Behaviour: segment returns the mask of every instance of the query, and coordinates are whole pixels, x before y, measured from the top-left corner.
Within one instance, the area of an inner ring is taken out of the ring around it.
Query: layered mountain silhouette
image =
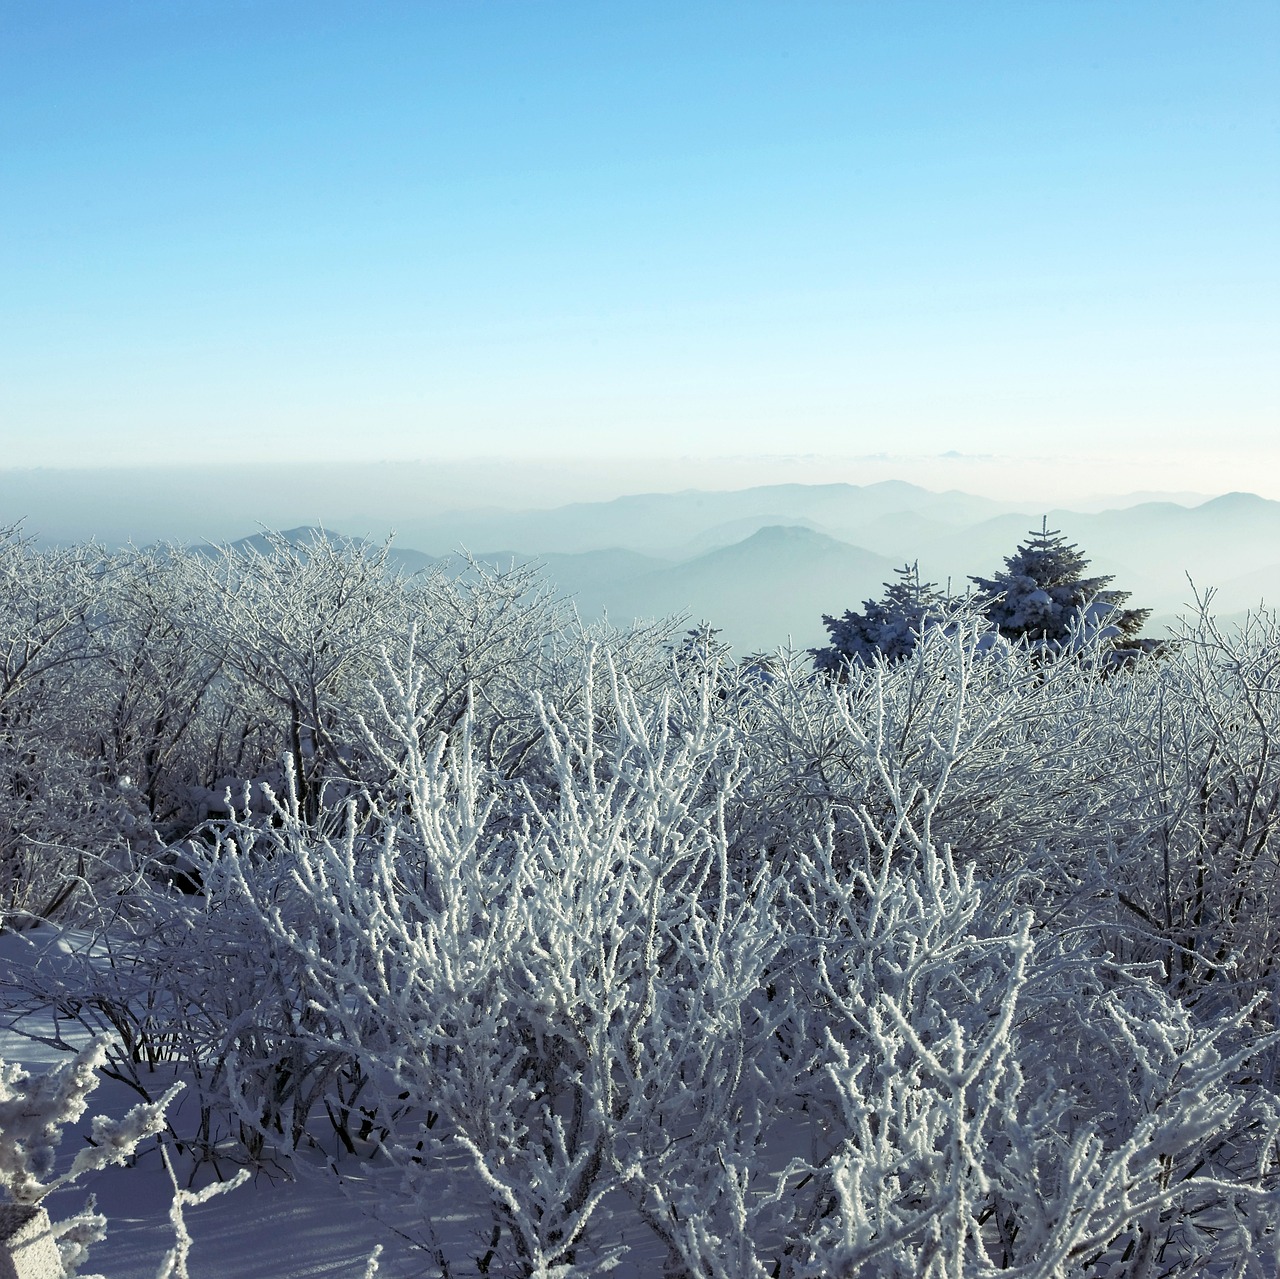
[[[893,575],[894,561],[802,526],[765,526],[741,541],[610,586],[609,591],[582,597],[579,604],[592,614],[606,610],[616,623],[677,613],[718,626],[738,651],[771,650],[789,641],[803,648],[824,642],[823,613],[841,613],[848,605],[848,595],[878,595],[882,580]]]
[[[407,542],[440,554],[462,542],[470,546],[518,546],[537,553],[571,553],[618,547],[677,558],[742,540],[763,527],[802,526],[857,546],[868,540],[884,541],[884,525],[916,520],[932,522],[941,528],[965,527],[1018,508],[1014,505],[957,492],[935,493],[904,482],[890,481],[864,486],[846,484],[761,486],[742,490],[639,494],[605,502],[575,503],[550,510],[451,512],[400,520],[397,529]]]
[[[902,481],[865,485],[771,485],[738,490],[639,494],[604,502],[576,503],[548,510],[444,509],[442,499],[389,506],[380,513],[383,525],[332,523],[346,533],[382,538],[389,526],[398,530],[390,555],[401,571],[465,571],[459,548],[466,547],[481,561],[499,564],[535,559],[587,622],[606,614],[615,624],[671,615],[709,621],[739,653],[793,642],[803,648],[826,641],[822,620],[878,596],[896,567],[918,560],[921,577],[963,594],[970,574],[992,575],[1043,517],[1087,555],[1094,573],[1115,575],[1114,587],[1131,592],[1131,605],[1153,609],[1152,632],[1188,610],[1196,591],[1216,590],[1213,608],[1224,619],[1280,598],[1280,503],[1247,493],[1232,493],[1189,505],[1157,494],[1102,510],[1041,509],[954,492],[936,493]],[[0,524],[23,515],[0,484]],[[314,524],[299,524],[284,535],[300,545],[316,534]],[[265,549],[266,539],[259,533],[240,542],[245,549]],[[44,473],[42,484],[52,486],[55,473]],[[275,508],[263,506],[264,524]]]

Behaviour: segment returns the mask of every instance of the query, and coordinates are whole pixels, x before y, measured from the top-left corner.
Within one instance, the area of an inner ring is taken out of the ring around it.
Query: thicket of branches
[[[168,1113],[172,1135],[198,1160],[285,1165],[303,1145],[394,1173],[416,1198],[434,1274],[599,1275],[621,1256],[618,1213],[644,1223],[673,1276],[1038,1276],[1270,1275],[1277,1267],[1280,1111],[1277,1094],[1280,627],[1268,613],[1227,634],[1204,615],[1161,651],[1106,664],[1098,635],[1052,653],[1000,639],[980,612],[950,603],[896,660],[855,663],[834,683],[795,655],[738,664],[707,636],[681,646],[666,632],[582,628],[527,569],[396,580],[378,548],[273,542],[265,555],[36,550],[12,532],[1,544],[0,744],[4,927],[70,924],[53,965],[39,947],[6,987],[11,1019],[53,1039],[63,1019],[117,1035],[105,1067],[153,1100],[178,1076],[189,1086]],[[440,1167],[463,1177],[491,1220],[461,1252],[432,1233]]]

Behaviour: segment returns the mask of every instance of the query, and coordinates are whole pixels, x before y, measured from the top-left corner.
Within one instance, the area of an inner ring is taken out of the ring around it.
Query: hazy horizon
[[[992,572],[1045,516],[1093,565],[1148,609],[1156,632],[1196,606],[1194,596],[1212,588],[1216,615],[1227,622],[1280,597],[1280,502],[1253,495],[1234,500],[1193,492],[1147,491],[1057,503],[1003,500],[902,482],[889,459],[861,459],[849,484],[831,459],[719,459],[707,487],[668,483],[653,461],[608,475],[581,463],[573,470],[548,459],[539,468],[514,463],[378,464],[0,471],[0,527],[26,514],[21,533],[45,545],[93,540],[104,545],[243,543],[261,551],[260,529],[277,529],[304,545],[318,526],[331,536],[391,540],[393,562],[404,571],[467,572],[464,548],[494,566],[533,562],[585,620],[705,618],[739,651],[767,651],[792,642],[803,648],[823,641],[822,618],[876,597],[902,564],[916,562],[927,579],[963,590],[971,574]],[[671,459],[665,478],[687,481],[690,459]]]
[[[1178,489],[1159,485],[1157,475],[1111,468],[1095,477],[1112,485],[1091,487],[1089,468],[1047,458],[1033,472],[1022,459],[943,458],[903,460],[890,457],[830,458],[793,457],[645,458],[611,464],[581,459],[455,459],[407,462],[311,463],[290,467],[277,464],[0,468],[0,526],[20,522],[27,534],[45,542],[101,541],[109,545],[163,541],[219,541],[247,536],[260,528],[324,527],[345,535],[382,537],[418,522],[489,510],[517,513],[658,493],[730,492],[773,485],[849,484],[858,487],[901,481],[933,493],[964,493],[1037,516],[1050,510],[1099,511],[1157,499],[1192,507],[1233,490],[1277,499],[1280,487]],[[1038,473],[1045,479],[1041,486],[1024,482]]]

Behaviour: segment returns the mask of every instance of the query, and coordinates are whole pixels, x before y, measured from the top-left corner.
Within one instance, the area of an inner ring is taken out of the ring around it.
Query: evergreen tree
[[[978,589],[978,603],[994,626],[1008,639],[1016,641],[1025,638],[1035,645],[1064,645],[1103,631],[1112,651],[1150,650],[1152,643],[1137,637],[1151,610],[1124,607],[1131,592],[1110,589],[1113,575],[1085,576],[1090,561],[1057,530],[1049,530],[1044,519],[1040,532],[1032,532],[1005,561],[1005,569],[991,578],[971,576]]]
[[[886,584],[882,599],[864,601],[864,613],[847,610],[839,619],[824,615],[823,621],[831,640],[829,647],[808,650],[818,672],[842,679],[851,664],[869,665],[876,660],[896,661],[913,654],[920,632],[929,622],[941,620],[945,599],[934,583],[921,583],[917,562],[896,570],[899,581]]]

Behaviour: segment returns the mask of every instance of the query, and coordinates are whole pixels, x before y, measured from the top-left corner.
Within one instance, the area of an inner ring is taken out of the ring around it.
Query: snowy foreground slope
[[[9,646],[9,672],[46,664],[0,689],[7,850],[0,963],[5,1055],[46,1066],[100,1033],[111,1034],[93,1110],[118,1114],[185,1084],[166,1112],[165,1144],[198,1184],[248,1169],[250,1183],[189,1212],[192,1275],[362,1274],[377,1242],[384,1274],[579,1279],[599,1275],[1076,1279],[1275,1275],[1280,1254],[1280,1064],[1275,1001],[1280,934],[1280,631],[1270,615],[1225,634],[1208,617],[1156,652],[1108,649],[1105,631],[1073,630],[1070,644],[1014,642],[964,605],[941,610],[893,661],[849,662],[819,678],[806,657],[732,659],[705,628],[681,639],[577,626],[519,576],[394,583],[359,549],[323,547],[237,562],[129,561],[73,625],[48,625],[44,648]],[[137,1164],[93,1176],[113,1231],[81,1270],[152,1276],[170,1239],[159,1156],[145,1148]],[[0,1169],[7,1192],[39,1198],[17,1155]],[[66,606],[62,588],[31,609],[27,633]],[[42,564],[74,585],[83,566],[72,557]],[[49,1198],[55,1218],[75,1208],[70,1190]]]
[[[191,1279],[315,1279],[364,1276],[372,1256],[383,1279],[409,1279],[440,1272],[432,1258],[442,1249],[447,1256],[483,1255],[489,1214],[483,1211],[483,1191],[465,1158],[444,1159],[429,1180],[430,1226],[400,1198],[399,1174],[385,1165],[340,1165],[314,1151],[291,1161],[287,1172],[279,1167],[259,1169],[249,1183],[183,1213],[193,1243],[187,1263]],[[77,1210],[91,1193],[109,1223],[107,1237],[92,1248],[90,1268],[110,1279],[153,1279],[175,1240],[169,1217],[173,1186],[155,1149],[144,1147],[129,1165],[94,1173],[46,1202],[53,1218]],[[21,1064],[34,1076],[66,1060],[69,1053],[31,1039],[30,1035],[64,1034],[68,1046],[88,1042],[88,1034],[35,1017],[23,1023],[24,1034],[0,1030],[0,1061]],[[625,1262],[610,1272],[620,1278],[660,1273],[663,1250],[620,1201],[601,1211],[601,1230],[628,1249]],[[56,966],[67,945],[87,940],[81,934],[69,939],[47,929],[0,935],[0,969],[12,975],[32,966]],[[67,1129],[63,1162],[79,1148],[93,1114],[121,1115],[137,1102],[137,1093],[118,1081],[105,1078],[94,1091],[84,1121]],[[206,1167],[195,1184],[207,1184],[213,1175]],[[179,1169],[190,1170],[190,1161],[175,1156]],[[181,1102],[172,1111],[180,1122]]]

